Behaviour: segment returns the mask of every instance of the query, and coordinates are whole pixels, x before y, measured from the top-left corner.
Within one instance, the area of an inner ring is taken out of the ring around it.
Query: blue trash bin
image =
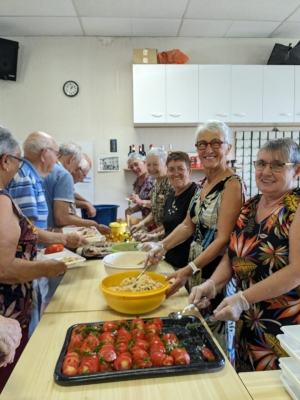
[[[85,209],[81,209],[82,217],[85,219],[91,219],[95,220],[98,224],[101,224],[109,226],[110,223],[113,222],[117,221],[117,209],[120,205],[102,204],[98,204],[100,205],[94,205],[97,211],[96,216],[92,218],[89,218],[87,214]]]

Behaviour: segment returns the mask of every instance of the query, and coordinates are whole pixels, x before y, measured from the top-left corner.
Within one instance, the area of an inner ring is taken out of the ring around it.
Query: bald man
[[[76,208],[85,209],[89,217],[94,217],[97,211],[93,205],[89,201],[85,199],[80,195],[74,191],[74,202],[69,208],[69,213],[75,215],[76,213]],[[87,154],[83,153],[79,166],[76,171],[72,173],[73,179],[75,184],[79,182],[83,182],[85,177],[87,176],[90,170],[92,165],[91,160]]]

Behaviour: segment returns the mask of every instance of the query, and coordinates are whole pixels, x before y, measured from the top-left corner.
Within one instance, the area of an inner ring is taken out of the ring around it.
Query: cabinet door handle
[[[163,114],[152,114],[153,117],[158,118],[163,116]]]
[[[240,117],[243,117],[247,114],[243,113],[235,113],[232,115]]]
[[[281,113],[280,116],[290,116],[293,114],[289,113]]]
[[[226,113],[217,113],[216,115],[220,117],[226,117],[229,115]]]
[[[171,117],[180,117],[181,114],[170,114]]]

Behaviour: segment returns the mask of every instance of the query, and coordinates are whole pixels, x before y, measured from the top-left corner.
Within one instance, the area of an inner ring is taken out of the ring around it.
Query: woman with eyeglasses
[[[231,149],[229,128],[223,122],[210,120],[197,128],[195,135],[197,151],[203,165],[205,177],[200,181],[186,217],[171,234],[156,245],[148,254],[147,259],[152,263],[157,263],[167,251],[190,237],[194,236],[189,255],[189,263],[183,268],[173,273],[166,278],[172,282],[167,292],[167,297],[172,295],[188,282],[190,291],[194,285],[210,278],[220,261],[228,245],[231,233],[245,199],[243,180],[228,167],[226,157]],[[224,323],[217,321],[209,325],[223,349],[227,351]],[[225,290],[218,294],[208,309],[203,311],[204,316],[211,312],[225,297]],[[232,345],[228,344],[231,350]]]
[[[32,280],[44,276],[55,277],[67,271],[66,264],[56,260],[36,261],[38,234],[38,229],[33,224],[23,213],[7,192],[6,188],[25,161],[21,159],[21,152],[17,141],[8,130],[0,126],[0,256],[0,315],[17,320],[22,329],[21,345],[17,348],[13,363],[14,350],[20,342],[19,330],[14,328],[11,332],[15,332],[14,343],[5,344],[6,338],[1,336],[4,330],[0,329],[0,360],[5,360],[9,363],[0,369],[0,391],[1,392],[28,340],[28,327],[31,317],[32,293]],[[46,231],[44,238],[48,238],[53,234]],[[7,323],[6,336],[11,334]],[[39,234],[43,240],[43,233],[41,229]]]
[[[213,321],[236,321],[236,368],[238,372],[279,369],[278,358],[287,356],[286,352],[282,349],[276,335],[283,333],[280,328],[286,325],[298,325],[300,318],[300,211],[298,206],[300,199],[300,189],[296,187],[296,179],[300,173],[300,148],[290,137],[267,141],[259,150],[256,161],[254,161],[256,184],[261,193],[248,200],[243,206],[233,231],[228,249],[221,262],[209,281],[193,289],[188,300],[198,307],[206,307],[208,301],[214,297],[232,277],[236,276],[237,293],[225,299],[214,311]],[[203,295],[207,299],[201,301]]]

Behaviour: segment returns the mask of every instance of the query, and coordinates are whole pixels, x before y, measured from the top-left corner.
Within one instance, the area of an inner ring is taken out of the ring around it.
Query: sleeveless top
[[[32,298],[32,282],[28,282],[20,284],[5,284],[0,282],[0,313],[2,316],[12,318],[18,320],[22,328],[27,327],[30,321]],[[18,217],[21,232],[15,255],[16,258],[21,258],[30,261],[36,260],[37,248],[37,239],[38,235],[35,227],[32,223],[22,212],[5,190],[0,189],[0,195],[7,195],[11,200],[14,214]]]

